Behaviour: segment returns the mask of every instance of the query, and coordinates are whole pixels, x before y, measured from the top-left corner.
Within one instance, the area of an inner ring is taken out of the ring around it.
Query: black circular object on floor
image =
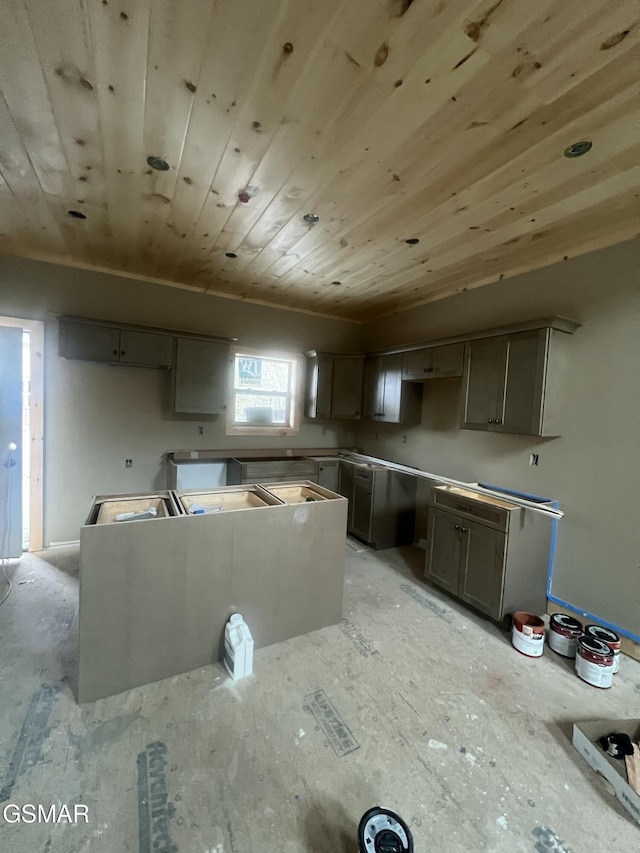
[[[395,812],[379,807],[374,807],[365,813],[361,819],[358,832],[359,853],[413,853],[414,849],[412,835],[407,825]]]

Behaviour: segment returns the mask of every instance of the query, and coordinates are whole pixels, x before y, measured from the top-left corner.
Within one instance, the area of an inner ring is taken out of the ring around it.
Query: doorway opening
[[[16,383],[20,383],[22,391],[21,424],[19,439],[21,446],[16,458],[21,460],[20,469],[15,471],[15,476],[20,476],[21,496],[20,517],[21,521],[20,536],[23,551],[41,551],[43,546],[43,377],[44,322],[0,316],[0,326],[22,329],[22,341],[20,365],[20,375],[15,377]],[[10,446],[2,449],[8,457],[14,454]],[[10,465],[14,460],[8,459]]]

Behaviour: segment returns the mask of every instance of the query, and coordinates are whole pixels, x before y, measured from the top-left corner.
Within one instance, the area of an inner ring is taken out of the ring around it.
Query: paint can
[[[583,635],[578,640],[575,664],[576,673],[581,679],[595,687],[608,688],[612,686],[613,676],[614,654],[609,645],[596,637],[589,635]]]
[[[619,635],[607,628],[594,624],[585,625],[584,635],[595,637],[610,646],[614,655],[613,674],[619,671],[620,648],[621,644]]]
[[[573,617],[560,613],[551,616],[550,621],[550,626],[548,639],[549,645],[555,652],[566,657],[575,658],[578,638],[584,633],[582,623]]]
[[[513,614],[514,622],[512,632],[512,643],[515,649],[522,654],[529,657],[538,657],[542,655],[544,648],[545,628],[543,620],[539,616],[520,611]]]

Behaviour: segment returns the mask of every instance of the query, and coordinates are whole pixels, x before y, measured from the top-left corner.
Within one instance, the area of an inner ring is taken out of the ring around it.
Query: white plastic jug
[[[254,642],[248,627],[244,621],[242,615],[236,613],[231,616],[225,628],[224,657],[224,664],[231,677],[236,680],[251,674],[253,670],[253,652]]]

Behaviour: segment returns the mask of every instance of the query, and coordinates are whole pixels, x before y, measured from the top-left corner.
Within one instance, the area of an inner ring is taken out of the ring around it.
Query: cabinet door
[[[432,349],[432,370],[426,373],[427,378],[439,378],[458,377],[462,376],[463,368],[464,344],[460,343],[436,347]]]
[[[308,359],[307,364],[305,394],[305,413],[308,418],[329,418],[331,414],[331,401],[333,370],[333,361],[331,357],[325,356],[315,356]]]
[[[340,462],[326,461],[328,462],[319,462],[318,467],[318,472],[316,481],[319,485],[332,491],[338,493],[339,487],[339,474]]]
[[[351,522],[351,528],[353,532],[367,542],[371,542],[372,534],[373,486],[373,481],[369,474],[360,473],[357,468],[354,473],[353,482],[353,506]]]
[[[338,493],[348,499],[348,514],[347,525],[348,529],[352,529],[353,509],[353,478],[354,466],[344,462],[340,462],[339,468]]]
[[[426,576],[437,585],[454,594],[458,592],[460,558],[461,554],[461,520],[453,514],[430,508]]]
[[[222,413],[226,407],[224,403],[230,368],[228,344],[184,338],[178,338],[176,342],[176,357],[174,369],[174,411],[180,413],[215,414]]]
[[[120,333],[120,363],[145,366],[166,367],[171,367],[173,363],[173,339],[170,335],[133,331],[122,329]]]
[[[499,410],[499,394],[503,386],[506,364],[507,338],[502,336],[471,341],[466,345],[465,360],[465,369],[463,385],[463,399],[462,428],[492,430]]]
[[[496,430],[509,433],[540,434],[542,426],[541,422],[544,370],[545,370],[545,347],[547,330],[541,329],[508,336],[506,354],[506,369],[504,377],[504,391],[499,396],[501,407],[498,413]]]
[[[383,387],[383,377],[381,373],[380,363],[381,359],[379,357],[365,358],[364,369],[364,392],[363,409],[365,418],[371,420],[378,420],[382,411],[382,396],[381,391]]]
[[[434,373],[433,356],[436,348],[432,347],[404,353],[403,370],[403,379],[410,380],[427,379]]]
[[[63,358],[111,363],[118,362],[120,349],[120,329],[96,324],[76,322],[62,319],[59,325],[59,355]]]
[[[360,358],[333,357],[333,377],[331,395],[331,418],[360,419],[361,415],[362,401],[363,368],[364,360]]]
[[[380,383],[382,391],[382,403],[378,420],[391,423],[401,423],[402,380],[403,354],[396,354],[380,357]]]
[[[502,617],[501,609],[506,545],[506,533],[494,530],[479,523],[464,520],[460,522],[463,542],[458,593],[459,597],[482,612],[498,620]]]

